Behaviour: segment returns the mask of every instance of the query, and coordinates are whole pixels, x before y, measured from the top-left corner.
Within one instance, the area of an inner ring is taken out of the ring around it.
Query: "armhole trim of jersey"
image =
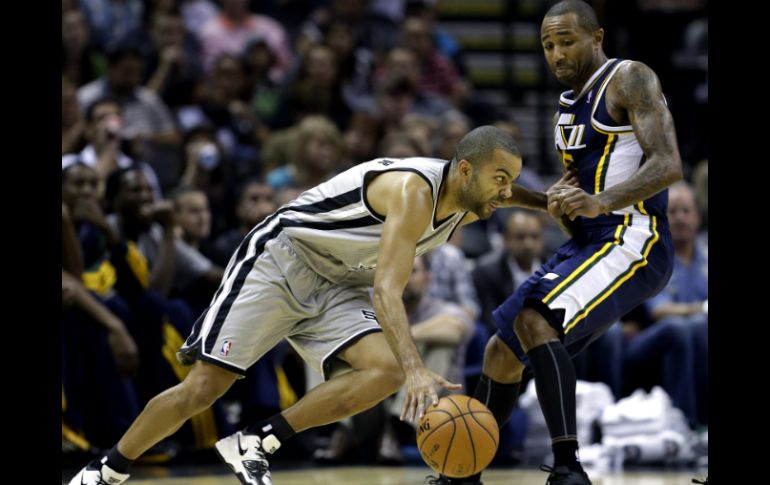
[[[398,171],[415,173],[425,180],[428,185],[431,189],[431,194],[435,210],[435,188],[427,176],[418,170],[406,167],[399,167],[397,168],[386,168],[382,170],[371,170],[365,173],[363,177],[363,182],[361,186],[361,198],[365,207],[374,218],[384,223],[387,217],[378,213],[377,213],[369,203],[366,193],[369,184],[378,176],[384,173]]]
[[[599,122],[595,117],[595,113],[609,83],[621,66],[630,60],[623,60],[615,65],[611,71],[607,76],[600,87],[593,104],[591,111],[590,121],[593,128],[597,131],[603,134],[620,134],[633,133],[633,129],[632,125],[611,126]]]

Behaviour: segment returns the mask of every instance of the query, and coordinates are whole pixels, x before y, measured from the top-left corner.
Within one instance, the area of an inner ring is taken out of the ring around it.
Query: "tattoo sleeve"
[[[627,111],[635,135],[645,155],[645,160],[636,173],[625,181],[610,188],[598,195],[608,212],[632,205],[648,198],[659,192],[682,177],[681,159],[679,154],[673,120],[665,102],[657,76],[650,68],[640,62],[632,62],[621,67],[615,76],[614,88],[608,94],[614,98],[613,102]]]

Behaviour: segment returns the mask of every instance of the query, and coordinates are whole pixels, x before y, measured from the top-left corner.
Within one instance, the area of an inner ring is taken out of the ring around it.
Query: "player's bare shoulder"
[[[628,60],[621,63],[607,88],[607,100],[611,108],[622,108],[628,110],[651,110],[665,102],[662,94],[660,82],[654,71],[643,62]]]
[[[387,171],[377,175],[368,185],[365,196],[370,207],[379,214],[388,215],[391,201],[397,199],[401,201],[406,199],[415,204],[432,206],[432,190],[427,181],[415,173],[408,171]]]

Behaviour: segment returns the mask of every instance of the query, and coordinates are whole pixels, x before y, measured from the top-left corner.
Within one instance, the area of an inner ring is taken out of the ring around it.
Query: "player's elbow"
[[[381,285],[375,284],[372,293],[372,301],[375,311],[386,308],[395,301],[399,301],[401,298],[401,294],[397,291],[385,285]]]
[[[678,182],[683,179],[683,172],[681,160],[677,159],[675,163],[669,164],[669,170],[667,171],[668,179],[668,184],[669,186]]]

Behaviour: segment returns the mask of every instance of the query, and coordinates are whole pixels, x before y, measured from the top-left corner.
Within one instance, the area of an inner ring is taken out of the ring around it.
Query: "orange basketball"
[[[451,478],[462,478],[478,473],[489,465],[495,455],[499,441],[498,424],[487,407],[477,400],[465,395],[452,395],[441,398],[436,406],[429,406],[420,421],[417,431],[417,445],[423,459],[433,470]]]

